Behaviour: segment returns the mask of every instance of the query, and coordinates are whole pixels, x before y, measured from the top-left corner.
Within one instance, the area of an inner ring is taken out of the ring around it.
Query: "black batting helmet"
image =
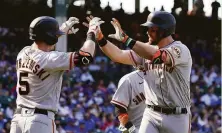
[[[143,24],[141,24],[141,26],[145,26],[149,28],[155,26],[157,26],[162,32],[163,30],[163,35],[161,36],[162,38],[166,37],[175,33],[176,21],[174,16],[170,13],[163,11],[155,11],[157,12],[153,12],[148,15],[147,22]]]
[[[50,45],[54,45],[58,40],[58,36],[65,34],[59,29],[59,25],[57,21],[54,18],[46,16],[40,16],[42,17],[38,17],[31,22],[29,29],[29,36],[31,40],[38,41],[43,41],[47,44]]]

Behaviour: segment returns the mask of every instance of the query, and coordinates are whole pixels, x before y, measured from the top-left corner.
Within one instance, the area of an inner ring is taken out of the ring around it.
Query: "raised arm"
[[[113,18],[111,22],[111,23],[115,29],[116,33],[114,34],[110,34],[109,37],[115,39],[124,43],[125,44],[134,51],[140,56],[147,59],[152,59],[152,57],[158,49],[157,48],[157,47],[147,44],[149,43],[145,43],[138,41],[136,41],[128,37],[123,31],[120,24],[117,19]]]
[[[147,43],[139,42],[141,41],[136,41],[134,46],[132,48],[133,52],[134,51],[140,56],[147,59],[151,60],[155,53],[157,52],[158,48],[154,46]]]
[[[99,28],[95,30],[96,40],[97,40],[101,50],[109,57],[112,61],[124,64],[133,65],[135,65],[135,63],[133,59],[132,54],[133,51],[129,50],[122,50],[120,49],[112,43],[106,40],[105,39],[101,31],[100,27],[97,27]],[[95,17],[96,18],[90,17],[92,18],[88,17],[87,16],[87,20],[91,22],[91,19],[93,19],[97,18],[99,20],[98,23],[100,23],[100,22],[104,23],[105,22],[100,19],[101,18]],[[83,23],[85,26],[89,27],[91,26],[85,23]]]
[[[98,26],[93,24],[97,21],[93,20],[90,22],[90,26],[89,29],[87,33],[87,38],[82,47],[80,50],[86,52],[91,53],[89,54],[94,55],[95,49],[95,37],[94,33],[95,35],[93,28],[97,27],[95,26]],[[74,28],[74,25],[79,23],[79,19],[75,17],[70,17],[69,19],[60,26],[60,30],[64,32],[66,34],[74,34],[79,30],[78,28]]]
[[[157,64],[166,63],[164,64],[170,65],[172,64],[172,60],[171,59],[169,54],[168,56],[168,52],[164,50],[160,50],[157,46],[150,45],[148,41],[148,43],[144,43],[139,41],[136,41],[131,38],[130,38],[125,34],[121,28],[120,23],[114,17],[112,22],[111,20],[111,24],[114,26],[116,33],[114,34],[109,35],[109,37],[117,40],[120,41],[130,48],[137,54],[141,57],[148,59],[152,61],[152,63]]]
[[[119,48],[109,41],[108,40],[106,45],[101,47],[100,45],[100,48],[104,53],[105,54],[113,61],[116,62],[129,65],[135,65],[134,60],[133,62],[133,58],[131,54],[132,51],[130,50],[123,50],[119,49]]]

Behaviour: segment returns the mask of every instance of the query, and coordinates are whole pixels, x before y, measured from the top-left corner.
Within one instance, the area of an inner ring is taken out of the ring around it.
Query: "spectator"
[[[64,98],[60,98],[60,105],[58,109],[59,110],[58,113],[60,116],[66,117],[70,115],[70,108],[68,107],[66,102]]]
[[[64,129],[65,129],[66,132],[71,133],[76,133],[74,132],[78,130],[78,128],[79,127],[75,126],[75,122],[77,121],[73,120],[75,119],[69,118],[68,117],[67,124]]]
[[[85,113],[84,117],[84,121],[85,127],[88,132],[92,132],[95,128],[96,123],[93,119],[92,116],[93,115],[89,113],[91,112],[86,112],[88,113]]]
[[[5,112],[6,116],[8,119],[12,119],[13,117],[14,112],[13,107],[13,103],[9,103],[9,105],[6,109]]]
[[[75,128],[77,129],[74,130],[74,132],[79,133],[87,133],[87,131],[86,126],[84,121],[80,121],[79,126]]]
[[[207,94],[205,94],[201,97],[201,101],[203,102],[208,106],[212,106],[216,105],[219,99],[214,93],[214,87],[212,86],[211,85],[208,89],[208,90]]]
[[[0,131],[3,132],[4,130],[4,126],[7,122],[6,118],[5,120],[4,117],[3,112],[0,112]]]
[[[94,80],[92,76],[89,72],[87,67],[84,67],[83,70],[83,72],[81,76],[81,81],[84,82],[91,81],[89,82],[94,82]]]

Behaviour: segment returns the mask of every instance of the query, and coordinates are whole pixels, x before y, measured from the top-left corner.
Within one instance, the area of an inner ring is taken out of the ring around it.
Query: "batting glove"
[[[129,121],[130,122],[126,123],[125,127],[126,127],[129,133],[138,133],[138,128],[137,130],[134,124],[133,126],[133,123]]]
[[[127,127],[126,129],[123,125],[120,124],[118,128],[120,130],[118,131],[125,132],[127,131]]]
[[[108,37],[115,39],[124,43],[125,43],[128,38],[129,38],[123,31],[120,24],[117,19],[113,18],[112,17],[113,22],[112,20],[111,23],[115,29],[116,33],[114,34],[113,34],[108,35]]]
[[[125,125],[130,127],[127,128],[121,124],[120,124],[118,128],[120,132],[121,131],[123,133],[138,133],[139,130],[132,124],[131,126],[131,124]]]
[[[96,38],[96,40],[101,40],[103,37],[102,31],[101,30],[100,25],[104,23],[105,22],[100,19],[102,18],[97,17],[93,17],[91,16],[89,20],[88,18],[89,22],[88,28],[89,28],[87,33],[93,32],[95,34]]]
[[[74,28],[74,25],[79,23],[79,19],[75,17],[70,17],[69,19],[60,26],[60,30],[67,34],[76,34],[74,33],[78,32],[79,28]]]

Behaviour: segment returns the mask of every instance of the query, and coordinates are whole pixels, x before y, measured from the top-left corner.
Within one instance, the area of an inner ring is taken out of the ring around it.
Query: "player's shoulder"
[[[175,41],[170,45],[169,46],[169,47],[175,50],[182,51],[184,51],[185,49],[185,51],[188,50],[189,50],[187,46],[180,41]]]
[[[26,51],[32,47],[30,46],[26,46],[21,50],[20,51],[17,56],[17,59],[20,58],[25,54],[26,54]]]
[[[136,74],[137,71],[138,73],[138,70],[134,71],[123,76],[120,80],[120,81],[124,81],[129,80],[132,76]]]
[[[17,58],[17,59],[21,58],[25,58],[29,57],[30,58],[36,62],[39,63],[37,62],[41,62],[45,60],[48,60],[50,57],[55,58],[55,56],[61,55],[63,53],[61,52],[54,51],[46,52],[36,48],[34,48],[31,46],[27,46],[25,47],[18,53]]]
[[[127,78],[131,81],[136,80],[134,79],[138,79],[138,77],[142,78],[143,74],[144,75],[142,71],[138,70],[136,70],[126,75]]]
[[[141,78],[143,74],[144,73],[138,70],[136,70],[132,72],[125,75],[119,80],[118,87],[120,87],[122,85],[127,83],[128,84],[133,83],[133,82],[138,80],[138,78]]]
[[[129,82],[128,78],[129,74],[124,75],[119,81],[118,84],[118,88],[124,84],[124,83]]]
[[[178,55],[180,57],[182,55],[190,56],[190,51],[187,46],[180,41],[175,41],[171,44],[169,45],[164,49],[171,49],[170,52],[171,50],[172,54]]]

